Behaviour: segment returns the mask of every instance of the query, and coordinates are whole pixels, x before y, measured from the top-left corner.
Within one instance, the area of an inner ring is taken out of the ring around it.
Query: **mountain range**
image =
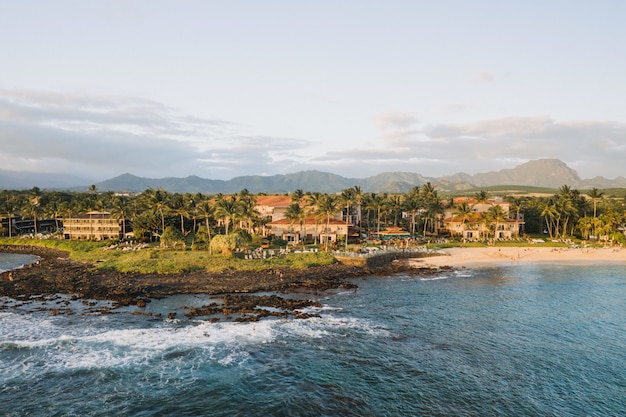
[[[96,184],[97,189],[103,191],[121,191],[140,192],[149,187],[155,188],[160,187],[172,192],[235,193],[245,188],[254,193],[287,193],[298,189],[328,193],[337,192],[356,185],[366,192],[392,192],[405,193],[413,187],[430,182],[442,190],[453,191],[466,189],[504,185],[527,186],[549,188],[557,188],[565,184],[578,189],[601,188],[626,188],[626,178],[618,177],[612,180],[601,177],[582,180],[575,171],[558,159],[539,159],[522,164],[514,168],[472,175],[462,173],[436,178],[408,172],[388,172],[365,178],[349,178],[327,172],[313,171],[305,171],[291,174],[267,176],[246,176],[236,177],[230,180],[214,180],[197,177],[152,179],[126,174]]]
[[[189,176],[185,178],[170,177],[157,179],[139,177],[128,173],[95,184],[98,191],[141,192],[150,187],[155,188],[160,187],[171,192],[183,192],[222,193],[226,194],[235,193],[245,188],[254,193],[287,193],[298,189],[328,193],[334,193],[353,186],[360,186],[364,192],[374,192],[405,193],[413,187],[430,182],[443,191],[456,191],[495,186],[523,186],[556,189],[565,184],[580,189],[601,188],[626,188],[626,178],[620,176],[612,180],[601,177],[590,179],[581,179],[577,172],[558,159],[540,159],[530,161],[513,168],[471,175],[463,173],[440,177],[426,177],[418,173],[402,172],[388,172],[365,178],[349,178],[327,172],[313,171],[306,171],[290,174],[267,176],[242,176],[227,180],[204,179],[197,176]],[[86,190],[87,186],[72,186],[67,183],[77,178],[65,178],[39,174],[39,178],[52,183],[37,183],[37,174],[18,174],[7,175],[7,171],[0,171],[0,189],[25,189],[34,187],[81,190]]]

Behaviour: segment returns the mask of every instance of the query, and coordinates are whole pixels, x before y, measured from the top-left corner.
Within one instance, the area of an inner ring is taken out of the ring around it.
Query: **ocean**
[[[359,289],[306,296],[322,302],[322,308],[308,309],[321,317],[303,320],[275,318],[252,323],[212,322],[185,318],[183,306],[209,304],[210,297],[203,295],[180,295],[150,302],[144,310],[137,307],[119,309],[115,315],[90,312],[109,305],[105,302],[87,302],[64,296],[24,302],[3,298],[0,313],[0,416],[574,416],[625,416],[626,412],[626,272],[623,266],[590,266],[537,265],[448,271],[427,279],[405,274],[354,280]],[[62,309],[55,315],[50,313],[51,304]],[[176,319],[167,319],[167,313],[177,311]]]

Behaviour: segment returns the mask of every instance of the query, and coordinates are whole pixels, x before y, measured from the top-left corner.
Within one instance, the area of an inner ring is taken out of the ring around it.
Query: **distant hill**
[[[470,184],[475,187],[481,187],[499,185],[521,185],[553,188],[557,188],[565,184],[577,187],[581,182],[577,172],[570,168],[563,162],[556,159],[541,159],[527,162],[511,169],[505,169],[498,171],[469,175],[464,173],[460,173],[450,176],[443,177],[439,180],[457,183]]]
[[[613,181],[600,177],[588,180],[581,180],[577,173],[563,162],[556,159],[541,159],[527,162],[514,168],[472,175],[460,173],[439,178],[426,177],[416,173],[402,172],[389,172],[362,179],[345,177],[330,173],[317,171],[305,171],[291,174],[267,176],[240,176],[227,181],[204,179],[198,177],[150,179],[127,174],[96,184],[99,190],[142,192],[149,187],[161,187],[170,192],[236,193],[245,188],[254,193],[288,193],[298,189],[330,193],[335,192],[354,186],[360,186],[363,191],[372,192],[405,193],[413,187],[429,182],[446,191],[459,191],[502,185],[512,185],[538,187],[555,189],[565,184],[577,188],[586,189],[594,187],[601,188],[626,187],[626,179],[619,177]]]
[[[94,183],[99,191],[141,192],[149,188],[161,187],[170,192],[200,192],[209,194],[220,193],[228,194],[238,192],[245,188],[254,193],[289,193],[297,190],[332,193],[354,186],[358,186],[366,192],[404,193],[429,181],[442,191],[461,192],[478,188],[508,185],[556,189],[565,184],[578,189],[589,189],[594,187],[602,189],[617,188],[626,188],[626,178],[620,177],[612,180],[601,177],[590,179],[581,179],[577,172],[558,159],[539,159],[525,163],[513,168],[471,175],[462,173],[436,178],[408,172],[388,172],[365,178],[349,178],[327,172],[313,171],[305,171],[291,174],[267,176],[242,176],[227,180],[214,180],[191,176],[183,178],[170,177],[158,179],[140,177],[127,173],[105,181]],[[67,188],[68,177],[0,171],[0,189],[26,189],[36,185],[41,188]],[[74,178],[74,184],[82,184],[72,190],[84,190],[93,182]]]

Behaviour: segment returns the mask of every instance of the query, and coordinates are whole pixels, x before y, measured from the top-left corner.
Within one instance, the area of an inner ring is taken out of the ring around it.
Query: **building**
[[[284,218],[268,223],[266,226],[270,228],[270,236],[283,239],[290,243],[297,244],[303,240],[307,241],[312,241],[317,239],[320,243],[333,243],[337,241],[339,236],[345,236],[347,235],[350,224],[336,218],[324,219],[311,214],[305,218],[303,224],[295,223],[288,219]]]
[[[69,218],[62,219],[63,225],[63,234],[65,239],[74,240],[106,240],[113,239],[117,240],[125,238],[124,233],[129,231],[128,224],[124,228],[124,221],[121,219],[112,218],[109,212],[98,212],[95,211]]]
[[[270,219],[272,221],[276,221],[285,218],[285,213],[290,205],[292,204],[292,200],[290,196],[280,195],[274,196],[255,196],[256,205],[255,208],[263,218]]]
[[[512,212],[510,203],[506,202],[499,198],[478,203],[475,199],[462,197],[454,200],[454,205],[444,210],[443,222],[445,231],[454,237],[461,237],[464,239],[479,239],[491,237],[498,239],[510,239],[518,236],[523,233],[524,219],[523,213]],[[504,218],[500,221],[496,221],[487,218],[487,214],[496,206],[500,207]],[[457,206],[465,202],[471,209],[471,213],[464,215],[460,215]]]

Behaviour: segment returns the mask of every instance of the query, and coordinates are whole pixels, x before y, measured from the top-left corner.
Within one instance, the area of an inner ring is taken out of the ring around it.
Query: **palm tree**
[[[368,200],[368,208],[374,210],[376,214],[377,224],[377,233],[380,238],[380,230],[381,216],[384,209],[387,197],[387,193],[379,194],[373,193],[369,193]]]
[[[495,232],[494,237],[498,237],[497,233],[499,229],[501,223],[505,223],[507,219],[507,215],[503,209],[500,205],[496,204],[496,205],[490,207],[487,213],[490,221],[494,223],[494,228]]]
[[[354,203],[357,207],[357,223],[360,227],[361,225],[362,218],[361,212],[364,195],[363,191],[362,191],[360,186],[356,185],[352,187],[353,191]]]
[[[330,229],[330,219],[335,212],[337,212],[339,201],[334,195],[323,194],[320,199],[316,208],[316,214],[321,218],[326,218],[326,233],[329,233]],[[328,251],[328,237],[325,240],[325,250]]]
[[[178,194],[174,194],[170,200],[169,209],[180,217],[181,230],[182,236],[186,236],[188,234],[185,230],[184,223],[185,218],[189,216],[189,208],[187,203],[182,195],[177,193]]]
[[[557,212],[556,205],[553,200],[549,199],[551,200],[544,201],[540,203],[540,215],[545,221],[547,229],[550,237],[552,240],[553,236],[554,221],[558,213]]]
[[[477,201],[477,203],[484,203],[488,201],[489,199],[489,194],[487,191],[481,190],[480,191],[476,193],[474,197]]]
[[[122,224],[122,236],[125,237],[126,235],[126,220],[130,217],[131,213],[131,206],[129,203],[128,198],[119,196],[113,200],[111,210],[111,214],[112,218],[116,219],[121,220]]]
[[[304,232],[303,230],[304,222],[307,216],[307,212],[297,203],[295,202],[289,206],[285,212],[285,217],[290,220],[292,226],[297,222],[300,226],[300,241],[301,239],[303,250],[305,246],[304,239]]]
[[[340,196],[340,199],[343,204],[345,204],[346,210],[346,230],[345,249],[347,252],[348,244],[348,231],[350,215],[350,211],[351,207],[354,202],[355,198],[355,192],[353,188],[349,188],[343,190]]]
[[[225,227],[225,234],[228,235],[229,233],[229,227],[231,223],[236,219],[240,209],[237,199],[236,195],[231,196],[233,197],[227,198],[222,198],[216,201],[216,215],[220,217],[224,221]]]
[[[589,193],[589,197],[592,201],[593,205],[593,218],[595,219],[597,215],[597,204],[604,196],[604,192],[599,191],[598,189],[594,187]],[[595,229],[594,231],[594,235],[596,235]]]
[[[410,192],[404,196],[403,209],[407,211],[410,215],[410,225],[411,235],[414,236],[415,234],[416,222],[416,218],[417,214],[423,207],[422,203],[421,198],[418,193],[412,193]]]
[[[246,223],[248,233],[252,233],[252,228],[256,220],[260,218],[260,214],[256,208],[256,199],[253,195],[249,194],[245,188],[240,194],[238,199],[239,209],[239,216],[242,222]]]
[[[149,187],[145,192],[145,196],[147,199],[147,203],[149,207],[159,213],[161,221],[161,234],[165,229],[165,210],[167,209],[169,197],[168,193],[163,189],[163,188],[159,187],[155,190]]]
[[[466,200],[455,206],[455,211],[453,212],[453,216],[461,218],[461,222],[465,228],[471,218],[473,214],[473,208]]]
[[[320,192],[311,192],[307,193],[307,197],[305,201],[307,205],[304,210],[309,211],[315,213],[317,212],[317,208],[321,205],[322,195]],[[315,219],[315,223],[314,244],[317,245],[318,229],[318,218],[316,215]]]
[[[202,200],[198,207],[198,213],[204,217],[208,236],[209,242],[211,241],[211,236],[210,221],[215,214],[215,207],[207,200]],[[211,246],[209,243],[209,251],[211,255],[212,253]]]
[[[296,189],[291,195],[291,201],[294,203],[298,203],[298,204],[304,199],[305,195],[305,194],[302,189]]]
[[[15,209],[15,196],[10,194],[7,190],[3,190],[3,203],[4,201],[3,209],[3,213],[7,215],[8,223],[8,238],[12,237],[12,218],[14,217]]]

